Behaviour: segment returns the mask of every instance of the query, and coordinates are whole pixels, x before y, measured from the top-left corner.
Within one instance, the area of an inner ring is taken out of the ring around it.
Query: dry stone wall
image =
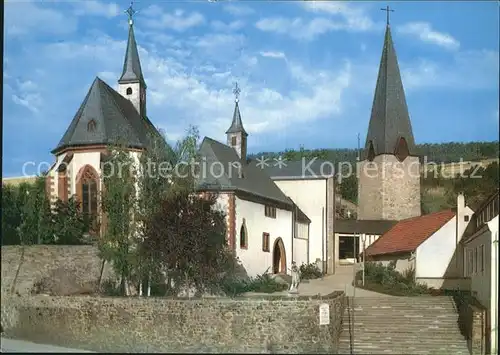
[[[1,277],[1,290],[2,296],[11,293],[23,296],[31,293],[35,284],[43,278],[54,277],[58,274],[63,274],[70,275],[74,282],[83,287],[88,287],[98,282],[103,271],[102,280],[112,277],[112,271],[110,265],[107,263],[102,271],[102,262],[99,257],[97,248],[94,246],[66,246],[38,245],[36,246],[1,246],[2,265]]]
[[[94,297],[60,297],[42,296],[20,297],[12,296],[2,302],[2,325],[7,336],[57,345],[104,352],[228,352],[315,353],[336,353],[340,333],[344,299],[343,293],[338,292],[322,298],[270,296],[265,297],[233,299],[208,298],[191,300],[158,298]],[[319,307],[325,303],[329,305],[329,325],[320,325]]]

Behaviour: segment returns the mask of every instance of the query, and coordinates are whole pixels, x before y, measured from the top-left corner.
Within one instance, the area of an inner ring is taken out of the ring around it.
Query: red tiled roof
[[[446,210],[413,218],[400,221],[371,245],[367,248],[365,252],[367,256],[404,252],[409,252],[413,251],[439,229],[455,216],[455,211],[451,210]]]

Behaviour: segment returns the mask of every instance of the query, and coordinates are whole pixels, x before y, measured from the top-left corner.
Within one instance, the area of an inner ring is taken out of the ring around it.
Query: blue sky
[[[368,124],[383,40],[385,13],[379,9],[387,4],[379,2],[351,2],[175,1],[142,1],[134,3],[138,11],[134,23],[145,78],[148,85],[148,117],[174,141],[182,136],[190,125],[198,125],[201,135],[225,141],[224,131],[229,127],[234,106],[233,83],[237,80],[241,88],[240,107],[245,127],[249,133],[249,152],[277,151],[289,148],[339,148],[356,146],[358,131],[364,141]],[[5,25],[3,123],[3,176],[21,175],[24,162],[54,162],[50,152],[58,143],[67,128],[95,77],[99,76],[114,88],[122,68],[127,35],[126,1],[41,1],[11,0],[5,4]],[[489,141],[498,139],[499,56],[498,6],[496,2],[449,2],[422,1],[387,3],[396,10],[391,15],[391,29],[401,69],[416,143],[457,141]]]

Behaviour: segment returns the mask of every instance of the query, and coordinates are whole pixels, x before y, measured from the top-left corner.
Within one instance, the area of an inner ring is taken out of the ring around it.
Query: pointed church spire
[[[226,132],[226,134],[230,134],[241,133],[245,136],[249,136],[248,135],[243,126],[243,125],[240,112],[238,102],[239,104],[239,95],[241,91],[237,83],[235,83],[235,87],[233,90],[233,92],[235,96],[235,107],[233,115],[232,123],[230,127]]]
[[[132,1],[130,7],[125,11],[129,18],[129,33],[127,46],[122,75],[121,76],[118,82],[121,84],[130,83],[135,83],[140,82],[146,89],[146,85],[143,76],[138,52],[137,45],[135,38],[133,26],[133,16],[138,12],[133,9],[133,3]]]
[[[415,155],[415,144],[403,86],[389,23],[389,11],[395,11],[388,8],[382,10],[387,11],[387,22],[383,48],[372,108],[365,148],[365,157],[383,154],[397,154],[402,148],[410,155]]]

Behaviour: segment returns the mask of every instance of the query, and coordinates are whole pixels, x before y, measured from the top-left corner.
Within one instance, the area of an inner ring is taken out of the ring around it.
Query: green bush
[[[401,273],[395,270],[396,263],[392,262],[385,266],[381,263],[367,262],[365,265],[365,284],[363,288],[377,292],[389,294],[397,296],[413,296],[425,294],[429,294],[431,290],[427,288],[427,286],[415,282],[415,272],[414,268],[410,268]],[[356,273],[356,281],[358,285],[362,279],[362,269]]]
[[[322,273],[318,266],[314,263],[311,263],[307,264],[303,263],[300,267],[299,269],[300,273],[300,279],[303,280],[307,280],[316,279],[322,277]]]
[[[249,292],[264,293],[270,293],[283,291],[287,289],[288,285],[284,283],[279,282],[266,272],[265,274],[259,275],[255,277],[246,279],[242,278],[239,279],[233,278],[225,280],[221,285],[222,291],[226,294],[230,296],[234,296],[239,295],[243,293]]]

